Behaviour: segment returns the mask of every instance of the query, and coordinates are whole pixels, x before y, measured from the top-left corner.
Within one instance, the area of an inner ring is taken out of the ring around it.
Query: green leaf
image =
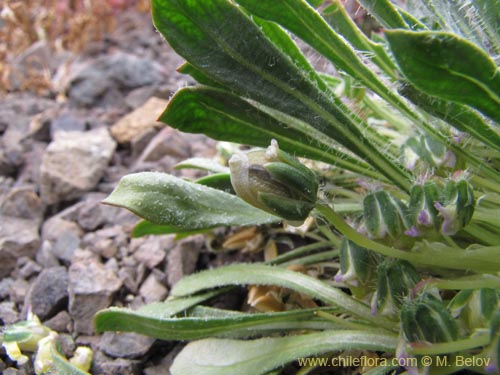
[[[197,157],[187,159],[175,165],[175,169],[197,169],[215,173],[229,173],[229,168],[220,164],[220,163],[212,159]]]
[[[366,52],[373,54],[372,60],[388,74],[392,78],[396,78],[395,72],[397,67],[387,54],[383,46],[370,40],[358,27],[339,0],[336,0],[324,8],[321,13],[330,26],[339,34],[343,36],[356,50]]]
[[[375,177],[380,176],[369,169],[366,164],[338,150],[337,144],[310,125],[297,119],[263,106],[256,107],[256,103],[252,104],[228,92],[207,87],[190,87],[179,90],[171,99],[165,112],[160,116],[159,120],[181,131],[191,133],[204,133],[214,139],[252,145],[260,147],[267,147],[273,138],[277,140],[281,149],[296,155],[330,163],[349,170]]]
[[[193,235],[207,232],[210,229],[204,229],[189,231],[183,230],[173,226],[168,225],[156,224],[146,220],[142,220],[136,224],[133,229],[131,235],[134,238],[142,237],[148,235],[159,235],[176,234],[176,239],[187,237]]]
[[[78,368],[71,364],[56,348],[52,348],[51,351],[53,361],[56,372],[56,374],[73,375],[90,375],[89,373]]]
[[[293,61],[271,42],[262,30],[237,6],[226,0],[206,0],[202,2],[196,2],[176,0],[153,0],[153,18],[155,26],[167,39],[172,47],[196,68],[218,83],[231,88],[236,93],[308,123],[326,136],[340,143],[356,154],[369,161],[383,174],[405,189],[409,189],[408,174],[371,144],[363,135],[353,117],[339,98],[332,97],[330,91],[321,91],[306,71],[299,68]],[[365,69],[371,77],[375,77],[369,69]]]
[[[253,340],[242,341],[226,339],[206,339],[188,344],[177,356],[171,368],[172,375],[189,375],[193,374],[202,375],[260,375],[297,359],[329,352],[354,349],[365,350],[380,350],[394,353],[398,340],[392,336],[355,331],[325,331],[325,332],[294,336],[265,338]]]
[[[490,57],[481,49],[466,40],[448,32],[432,32],[428,31],[418,32],[392,30],[386,32],[390,47],[405,77],[416,87],[427,94],[474,107],[495,121],[500,122],[500,76],[498,68]]]
[[[151,172],[144,172],[124,176],[113,192],[102,203],[126,208],[138,215],[153,223],[172,226],[181,230],[195,230],[211,228],[219,226],[227,226],[236,225],[243,226],[274,223],[280,221],[280,219],[251,206],[236,196],[214,189],[186,181],[167,174]]]
[[[217,269],[201,272],[184,278],[177,283],[171,291],[171,295],[180,297],[191,295],[206,289],[229,285],[275,285],[291,289],[318,299],[328,304],[338,307],[347,312],[361,318],[374,323],[380,327],[393,328],[393,323],[381,317],[375,317],[368,306],[356,300],[339,290],[319,280],[303,274],[276,267],[256,264],[241,264],[222,267]]]
[[[223,191],[227,193],[235,195],[236,194],[231,183],[230,177],[230,173],[218,173],[199,178],[195,182],[199,184]]]
[[[375,17],[380,24],[386,28],[400,28],[404,29],[411,28],[419,28],[423,26],[419,21],[412,19],[410,24],[405,20],[398,10],[398,9],[391,1],[387,0],[359,0],[359,2],[371,15]]]
[[[224,86],[210,78],[202,71],[198,69],[189,63],[185,61],[177,70],[178,72],[184,74],[191,76],[198,83],[212,87],[220,88],[224,88]]]
[[[207,308],[202,309],[198,314],[178,317],[165,317],[163,303],[156,303],[153,307],[149,305],[147,309],[142,308],[135,310],[120,308],[112,308],[99,312],[96,318],[96,326],[99,332],[108,331],[134,332],[165,340],[190,340],[211,337],[229,337],[236,338],[255,337],[260,335],[298,330],[320,330],[338,328],[335,324],[316,317],[315,313],[319,309],[309,309],[269,313],[241,313],[231,312],[226,315],[224,310],[210,309],[211,314],[207,314]]]
[[[466,106],[429,96],[419,91],[414,87],[410,85],[405,85],[400,92],[411,101],[430,114],[439,118],[445,121],[452,126],[461,131],[469,134],[473,137],[496,150],[500,150],[500,135],[494,129],[489,126],[481,116]]]

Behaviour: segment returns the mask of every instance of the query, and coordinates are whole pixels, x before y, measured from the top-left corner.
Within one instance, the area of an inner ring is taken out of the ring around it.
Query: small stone
[[[124,358],[135,359],[143,356],[148,353],[156,339],[134,333],[120,333],[106,332],[101,336],[100,349],[107,355],[117,358]]]
[[[82,230],[76,223],[63,219],[58,215],[51,218],[45,222],[42,228],[42,239],[51,241],[51,254],[58,259],[70,264],[70,262],[75,252],[79,247],[81,243]]]
[[[40,273],[42,269],[42,267],[34,261],[29,258],[25,257],[18,259],[17,265],[19,269],[18,274],[21,277],[27,280],[31,277],[35,275]]]
[[[167,256],[167,263],[166,272],[169,286],[171,287],[177,283],[181,278],[194,272],[196,268],[196,264],[203,244],[203,236],[197,235],[185,239],[178,242],[172,250],[171,249]]]
[[[109,306],[115,293],[120,289],[122,283],[115,273],[106,268],[90,251],[76,251],[73,261],[69,269],[69,312],[75,322],[75,331],[79,333],[90,334],[94,333],[93,318],[96,312]]]
[[[3,322],[3,325],[7,325],[15,323],[20,320],[19,319],[19,314],[17,310],[16,311],[15,303],[10,301],[0,302],[0,322]]]
[[[8,193],[6,197],[2,199],[2,203],[0,207],[0,215],[14,217],[22,219],[31,220],[38,224],[40,223],[43,217],[43,209],[41,200],[35,192],[30,188],[14,188]]]
[[[94,354],[92,367],[91,372],[93,374],[118,375],[138,375],[141,373],[140,368],[140,361],[128,359],[119,358],[114,360],[108,357],[100,351],[96,351]]]
[[[150,143],[154,137],[158,134],[158,130],[155,128],[150,128],[144,132],[139,134],[131,140],[132,159],[136,160]]]
[[[69,334],[61,333],[63,334],[59,334],[57,340],[60,345],[62,352],[66,358],[71,358],[74,354],[75,348],[76,350],[76,345],[72,336]]]
[[[159,364],[145,368],[143,371],[143,375],[168,375],[168,369],[170,369],[176,356],[180,353],[180,351],[184,348],[185,344],[179,343],[170,350],[166,356],[162,358]]]
[[[71,332],[71,328],[72,322],[71,317],[66,310],[61,311],[51,318],[43,322],[44,325],[53,330],[57,332]]]
[[[11,301],[17,304],[19,304],[23,303],[30,287],[30,285],[26,280],[19,278],[14,280],[14,281],[11,285],[9,291],[9,297]]]
[[[9,291],[12,286],[15,280],[10,277],[6,277],[1,279],[0,280],[0,299],[4,299],[9,296]]]
[[[141,282],[144,276],[145,271],[145,267],[142,263],[138,266],[122,266],[119,271],[118,275],[120,279],[123,283],[132,293],[136,293]]]
[[[133,253],[133,257],[139,262],[144,264],[147,268],[151,269],[159,265],[165,258],[166,252],[174,246],[174,236],[149,236],[144,238],[132,239],[131,246]]]
[[[31,306],[31,311],[42,320],[48,319],[67,307],[68,295],[68,274],[65,267],[60,266],[43,270],[33,283],[26,297],[23,312],[26,313]]]
[[[162,126],[157,120],[158,118],[164,110],[167,104],[167,100],[152,97],[140,107],[125,116],[112,126],[111,133],[118,143],[123,144],[129,143],[136,137],[152,128],[158,128]]]
[[[86,130],[87,126],[86,122],[83,117],[74,114],[70,112],[63,112],[58,116],[52,119],[50,125],[50,129],[51,139],[55,138],[57,132],[62,132],[74,131],[83,132]]]
[[[168,289],[162,284],[161,284],[152,272],[146,279],[141,286],[139,290],[139,294],[143,297],[145,303],[148,304],[154,302],[163,301],[167,297],[168,293]]]
[[[56,267],[60,265],[58,260],[52,251],[52,247],[51,242],[46,240],[47,241],[43,241],[42,245],[36,254],[36,262],[40,265],[45,268]]]
[[[139,162],[152,162],[160,160],[165,156],[171,156],[180,159],[185,159],[190,156],[191,152],[189,137],[174,129],[165,127],[154,137],[142,153],[139,159]]]
[[[40,244],[40,239],[38,231],[38,225],[31,220],[24,219],[8,216],[4,216],[0,215],[0,278],[4,277],[10,273],[15,267],[18,258],[23,257],[34,257]]]
[[[47,148],[42,161],[41,170],[40,187],[42,200],[48,204],[52,204],[77,198],[95,187],[103,175],[108,164],[114,152],[116,145],[114,141],[110,136],[106,128],[100,128],[85,132],[63,132],[57,133],[54,139]]]

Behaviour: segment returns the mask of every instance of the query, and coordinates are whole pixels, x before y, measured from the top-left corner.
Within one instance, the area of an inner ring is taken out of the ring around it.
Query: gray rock
[[[50,318],[60,311],[66,308],[68,299],[68,273],[65,267],[60,266],[46,269],[44,269],[32,284],[25,300],[23,312],[27,312],[28,308],[31,307],[32,312],[42,320]]]
[[[117,358],[124,358],[135,359],[143,356],[148,353],[156,339],[134,333],[119,333],[107,332],[102,335],[100,343],[100,349],[107,355]]]
[[[29,278],[38,274],[42,271],[42,267],[34,261],[32,259],[25,257],[23,257],[18,259],[17,263],[18,273],[17,271],[18,276],[24,279],[28,280]]]
[[[0,321],[5,325],[16,323],[19,319],[19,314],[17,310],[16,311],[15,303],[10,301],[0,302]]]
[[[43,322],[44,325],[53,330],[57,332],[71,332],[72,326],[72,321],[70,316],[66,310],[61,311],[51,318]]]
[[[32,220],[0,215],[0,278],[9,274],[15,267],[18,258],[23,257],[34,257],[37,249],[40,245],[40,239],[38,231],[38,227]]]
[[[92,374],[113,375],[138,375],[141,373],[140,368],[140,361],[136,360],[127,359],[119,358],[114,360],[108,357],[100,351],[96,351],[94,354],[92,367],[91,372]]]
[[[144,302],[147,304],[154,302],[162,301],[166,298],[168,294],[168,290],[157,278],[152,272],[146,279],[141,286],[139,290],[139,295],[143,297]]]
[[[11,288],[14,283],[14,279],[10,277],[0,278],[0,299],[4,299],[9,296],[9,292]]]
[[[171,156],[180,159],[186,159],[191,155],[191,151],[189,137],[172,128],[165,127],[154,137],[142,153],[139,159],[139,162],[150,162],[157,161],[166,156]]]
[[[97,57],[96,59],[75,61],[69,68],[69,74],[66,72],[67,77],[63,78],[62,73],[58,74],[59,86],[65,87],[67,94],[71,101],[79,105],[89,106],[94,104],[109,92],[118,92],[118,89],[131,89],[160,82],[164,79],[164,75],[162,66],[147,58],[143,58],[130,54],[121,52],[117,52],[113,54],[107,54]]]
[[[166,272],[170,288],[174,285],[183,277],[194,272],[196,268],[196,264],[202,247],[204,242],[203,236],[197,235],[185,239],[178,242],[174,248],[167,254],[167,263]]]
[[[73,234],[79,238],[83,235],[82,229],[74,222],[70,220],[63,218],[61,214],[59,214],[50,218],[45,221],[42,227],[42,239],[45,241],[49,241],[54,244],[64,233],[69,232]]]
[[[73,257],[75,252],[79,247],[81,242],[78,235],[71,231],[65,231],[61,233],[61,234],[53,245],[51,250],[53,255],[58,259],[66,263],[69,263]]]
[[[87,128],[87,123],[82,114],[78,115],[72,112],[66,111],[56,117],[51,120],[50,125],[50,135],[53,140],[58,132],[66,132],[71,131],[84,132]]]
[[[136,293],[143,278],[145,273],[145,267],[142,263],[137,266],[136,265],[130,266],[126,265],[119,269],[118,275],[120,279],[123,283],[132,293]]]
[[[175,358],[180,352],[184,348],[185,344],[181,343],[177,343],[169,352],[166,356],[162,358],[159,364],[145,368],[143,371],[143,375],[168,375],[170,374],[169,370],[171,367]]]
[[[43,209],[41,200],[35,192],[28,187],[13,188],[2,200],[0,207],[0,215],[15,217],[22,219],[33,220],[38,226],[41,221],[43,216]]]
[[[128,235],[124,233],[123,227],[119,225],[114,225],[116,226],[104,228],[103,229],[85,234],[82,241],[83,246],[100,256],[109,259],[117,256],[119,248],[127,245],[128,239]]]
[[[49,144],[43,158],[41,168],[40,187],[42,200],[47,204],[51,204],[80,197],[86,192],[94,188],[102,177],[117,145],[104,127],[86,132],[63,132],[57,133],[54,141]]]
[[[26,280],[19,278],[14,280],[14,282],[10,285],[9,292],[9,300],[17,304],[22,304],[24,301],[29,290],[30,286],[30,285]]]
[[[165,258],[167,251],[174,247],[174,236],[149,236],[131,240],[131,249],[133,252],[133,257],[139,262],[145,265],[147,268],[152,269],[162,263]]]
[[[88,334],[92,334],[94,330],[93,323],[93,317],[96,312],[109,306],[115,293],[119,290],[122,284],[120,280],[113,272],[108,269],[89,251],[77,251],[69,269],[69,312],[75,322],[75,331],[79,333]]]
[[[70,334],[68,334],[62,333],[64,334],[59,334],[57,340],[60,345],[60,347],[65,357],[69,358],[73,356],[76,348],[76,345],[73,338]]]
[[[52,245],[50,241],[43,241],[41,246],[36,254],[36,262],[45,268],[56,267],[60,265],[59,261],[52,251]]]
[[[77,222],[85,231],[93,231],[103,226],[117,224],[117,219],[122,215],[124,210],[120,208],[103,204],[101,203],[107,195],[99,193],[92,193],[87,196],[77,213]]]

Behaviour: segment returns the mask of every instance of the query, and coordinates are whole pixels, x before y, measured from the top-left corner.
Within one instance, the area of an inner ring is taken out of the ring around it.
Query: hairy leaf
[[[443,32],[433,32],[427,31],[415,32],[396,30],[389,30],[386,34],[392,51],[406,78],[416,87],[427,94],[471,106],[477,109],[500,124],[500,78],[499,69],[487,54],[480,48],[454,34]]]
[[[325,331],[325,332],[283,337],[277,337],[243,341],[224,339],[206,339],[188,344],[176,358],[171,369],[172,375],[232,375],[236,374],[247,375],[257,375],[264,374],[272,370],[296,359],[335,351],[355,349],[362,350],[381,350],[394,353],[397,343],[397,338],[388,335],[368,333],[360,331]]]
[[[268,224],[280,221],[280,219],[251,206],[236,196],[208,187],[183,180],[167,174],[151,172],[144,172],[124,176],[111,194],[102,203],[126,208],[138,215],[156,224],[168,225],[183,231],[205,229],[219,226]]]

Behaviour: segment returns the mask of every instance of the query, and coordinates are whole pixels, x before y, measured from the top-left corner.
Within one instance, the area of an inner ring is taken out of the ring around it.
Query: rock
[[[96,104],[102,105],[107,94],[112,93],[119,93],[121,89],[128,90],[143,86],[150,85],[163,80],[165,75],[162,66],[150,59],[137,56],[119,51],[112,54],[104,54],[94,59],[78,60],[74,62],[65,69],[61,69],[57,72],[55,80],[60,91],[66,91],[69,98],[72,102],[78,105],[89,106]]]
[[[170,350],[166,356],[162,358],[159,364],[145,368],[143,371],[143,375],[167,375],[169,374],[168,370],[172,365],[175,358],[180,352],[184,348],[185,344],[179,343]]]
[[[0,278],[0,299],[4,299],[9,296],[9,292],[12,287],[12,286],[14,283],[14,279],[13,279],[10,277]]]
[[[55,139],[57,132],[70,132],[72,131],[83,132],[87,130],[87,123],[82,114],[77,114],[73,112],[68,111],[64,111],[56,117],[51,120],[50,125],[50,133],[51,139]]]
[[[62,352],[66,358],[71,358],[74,354],[76,347],[73,337],[71,335],[63,333],[64,334],[59,334],[57,340],[60,345]]]
[[[23,257],[18,259],[17,264],[18,272],[18,276],[26,280],[27,280],[31,277],[38,274],[42,271],[42,267],[34,261],[32,259],[25,257]]]
[[[84,246],[96,254],[105,258],[109,259],[116,256],[119,248],[127,245],[128,241],[128,235],[124,233],[123,227],[119,225],[115,225],[115,226],[104,228],[103,229],[85,234],[82,241]]]
[[[157,120],[158,118],[164,110],[167,104],[167,100],[152,97],[140,107],[123,117],[111,127],[111,133],[118,143],[123,144],[130,143],[133,139],[153,128],[158,128],[162,126]]]
[[[32,220],[24,219],[8,216],[0,216],[0,278],[9,274],[15,267],[18,258],[23,257],[34,257],[37,249],[40,245],[40,239],[38,231],[38,227]]]
[[[158,131],[156,128],[150,128],[145,131],[139,134],[132,139],[130,144],[132,152],[132,158],[133,160],[137,159],[156,135],[157,135]]]
[[[189,137],[172,128],[165,127],[153,138],[141,155],[138,162],[152,162],[160,160],[165,156],[171,156],[178,159],[185,159],[189,157],[191,152]]]
[[[78,198],[96,186],[103,175],[115,149],[116,145],[105,128],[100,128],[86,132],[63,132],[57,133],[54,141],[49,144],[43,157],[41,168],[40,187],[42,200],[48,204],[52,204],[67,200]]]
[[[138,375],[141,373],[140,368],[140,362],[136,360],[126,359],[121,358],[113,360],[100,351],[94,352],[93,362],[91,370],[91,374],[114,375]]]
[[[69,312],[75,322],[75,331],[79,333],[88,334],[92,334],[94,330],[93,323],[93,317],[96,312],[109,306],[115,293],[120,289],[122,283],[117,276],[100,262],[96,258],[90,251],[77,251],[69,270]]]
[[[44,325],[53,330],[57,332],[71,332],[72,325],[72,321],[70,316],[66,310],[61,311],[51,318],[43,322]]]
[[[168,289],[162,284],[161,284],[152,272],[146,279],[141,286],[139,290],[139,295],[143,297],[144,302],[147,304],[154,302],[163,301],[167,297],[168,293]]]
[[[45,222],[42,228],[42,238],[46,241],[50,241],[50,252],[54,257],[67,263],[70,263],[75,252],[79,247],[81,243],[82,230],[76,223],[63,219],[58,215],[53,217],[52,217]]]
[[[24,303],[23,316],[30,307],[33,313],[43,320],[50,318],[60,311],[66,308],[68,300],[68,273],[65,267],[61,266],[45,269],[40,273],[31,286]]]
[[[159,265],[165,258],[166,252],[174,246],[174,236],[149,236],[131,240],[131,249],[133,252],[133,257],[139,262],[144,264],[147,268],[151,269]]]
[[[135,359],[143,356],[148,353],[156,339],[134,333],[121,333],[105,332],[102,336],[100,342],[100,349],[107,355],[117,358],[124,358]]]
[[[106,198],[107,194],[97,193],[89,193],[86,197],[81,206],[77,212],[77,218],[76,220],[81,227],[82,228],[87,231],[93,231],[106,225],[120,224],[125,222],[126,223],[130,215],[131,218],[134,214],[129,214],[120,208],[100,203]],[[130,220],[131,223],[135,223],[138,217],[134,216],[134,221]],[[127,218],[124,221],[123,218]]]
[[[185,239],[178,242],[172,250],[171,249],[167,256],[167,265],[166,270],[169,286],[171,287],[177,283],[184,276],[192,273],[195,271],[198,258],[204,240],[202,235],[197,235]]]
[[[120,279],[123,283],[132,293],[136,293],[140,284],[143,279],[145,272],[145,267],[143,264],[139,264],[139,266],[134,265],[130,266],[125,265],[119,270],[118,275]]]
[[[26,280],[19,278],[14,280],[14,282],[10,285],[9,292],[9,297],[11,301],[17,304],[22,304],[24,301],[29,290],[30,286],[30,285]]]
[[[43,218],[43,209],[41,200],[35,192],[30,187],[19,187],[11,190],[2,200],[0,207],[0,215],[14,217],[29,220],[33,220],[38,226]]]
[[[41,246],[37,253],[35,258],[37,263],[41,265],[41,266],[45,268],[56,267],[60,265],[59,261],[52,251],[52,246],[51,242],[46,240],[47,241],[43,241]]]
[[[10,301],[0,302],[0,321],[4,325],[12,324],[17,322],[18,320],[19,322],[19,314],[17,310],[16,311],[15,303]]]

